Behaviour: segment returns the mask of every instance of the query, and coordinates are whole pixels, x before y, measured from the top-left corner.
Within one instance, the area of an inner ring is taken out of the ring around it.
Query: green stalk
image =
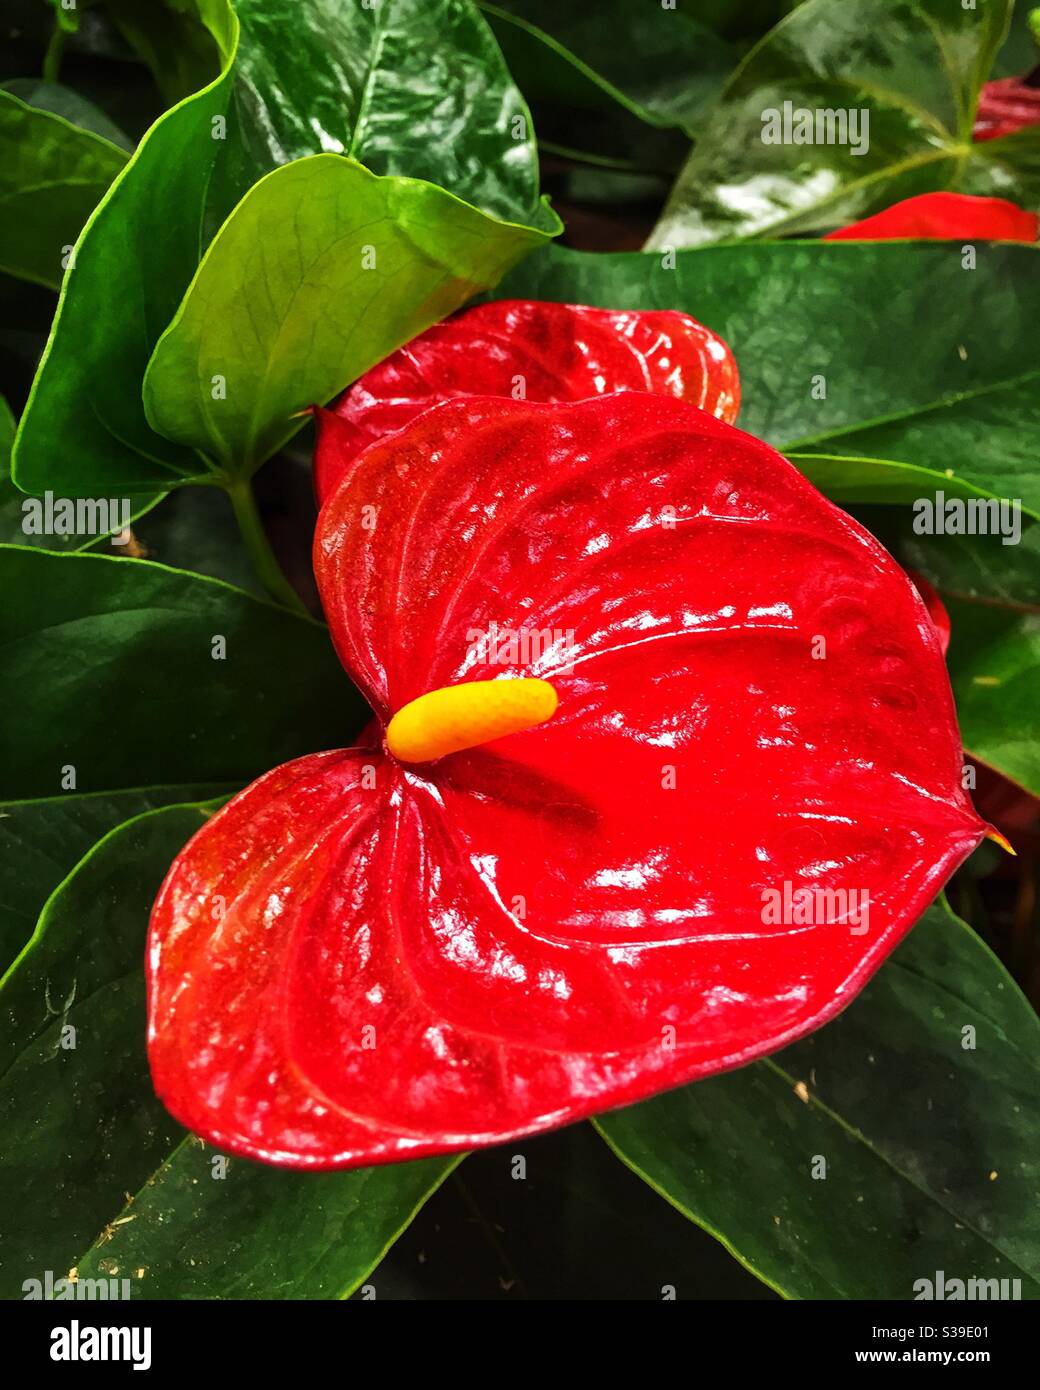
[[[266,534],[249,480],[245,479],[226,485],[241,534],[258,577],[268,592],[277,602],[303,616],[309,616],[307,609],[281,569]]]
[[[46,48],[43,63],[42,75],[45,82],[52,83],[58,83],[60,78],[60,71],[63,53],[68,35],[68,31],[58,23],[53,32]]]

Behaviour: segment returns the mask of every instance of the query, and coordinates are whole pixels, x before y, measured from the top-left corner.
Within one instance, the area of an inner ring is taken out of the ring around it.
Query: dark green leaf
[[[173,315],[198,264],[200,227],[210,177],[220,144],[214,119],[225,114],[237,26],[226,0],[210,0],[205,8],[226,60],[218,81],[166,113],[150,130],[83,230],[64,282],[52,333],[21,422],[15,450],[14,477],[26,491],[40,493],[49,488],[68,497],[108,495],[149,497],[206,471],[196,455],[156,435],[146,421],[139,388],[153,346]]]
[[[58,83],[50,83],[32,78],[17,78],[4,83],[3,89],[28,105],[46,111],[63,118],[74,126],[92,132],[129,153],[133,147],[133,142],[102,110],[74,89]]]
[[[149,907],[173,856],[205,819],[204,807],[175,806],[139,817],[121,826],[94,848],[50,899],[32,942],[0,985],[0,1108],[7,1135],[0,1160],[3,1242],[0,1246],[0,1289],[6,1297],[19,1297],[25,1280],[78,1268],[79,1278],[127,1277],[134,1293],[167,1298],[226,1297],[320,1298],[345,1296],[361,1281],[458,1157],[326,1175],[288,1173],[232,1160],[223,1177],[196,1140],[177,1143],[182,1133],[154,1097],[146,1067],[143,959]]]
[[[64,790],[103,791],[186,782],[241,783],[303,752],[349,745],[365,716],[365,706],[341,669],[323,625],[296,616],[217,581],[144,561],[0,547],[0,633],[8,690],[32,692],[16,718],[5,719],[0,741],[4,798],[51,797]]]
[[[741,427],[777,446],[828,495],[842,502],[905,501],[943,491],[949,496],[977,494],[1021,500],[1026,511],[1040,516],[1040,463],[1034,443],[1040,429],[1040,249],[1002,244],[978,244],[976,269],[966,269],[960,244],[788,242],[711,248],[665,256],[635,253],[592,255],[551,247],[526,261],[500,288],[499,294],[630,309],[682,309],[724,336],[737,357],[742,387]]]
[[[154,1299],[339,1299],[348,1297],[365,1279],[426,1200],[461,1159],[459,1154],[348,1172],[296,1173],[267,1168],[241,1159],[227,1159],[190,1136],[171,1155],[78,1264],[80,1278],[128,1277],[132,1295]]]
[[[379,0],[379,4],[345,3],[340,0],[238,0],[236,10],[242,29],[233,94],[240,149],[230,140],[227,165],[217,176],[239,198],[253,181],[273,168],[321,151],[351,156],[377,174],[403,175],[433,182],[494,217],[523,224],[539,217],[537,158],[529,116],[486,23],[467,0]]]
[[[597,109],[615,102],[641,121],[694,134],[706,107],[715,99],[736,60],[731,47],[697,19],[676,9],[665,9],[657,2],[634,4],[629,0],[605,0],[591,9],[561,7],[553,0],[502,0],[490,3],[480,3],[502,47],[510,69],[528,98],[563,106]]]
[[[331,153],[299,160],[268,175],[248,193],[211,246],[175,320],[159,342],[144,380],[145,407],[154,429],[217,460],[227,476],[248,475],[301,427],[300,412],[316,401],[321,404],[402,343],[464,303],[476,290],[490,288],[523,256],[547,238],[533,229],[497,222],[431,184],[403,178],[375,176],[356,162]]]
[[[220,7],[209,0],[150,0],[143,5],[137,0],[105,0],[105,7],[121,34],[152,72],[168,106],[172,106],[216,79],[221,68],[220,53],[209,24],[215,26],[213,18]]]
[[[77,127],[64,118],[28,104],[6,89],[0,91],[0,270],[54,288],[60,284],[67,258],[84,224],[126,161],[126,154],[110,142],[88,130]]]
[[[1023,530],[1020,542],[1006,545],[999,532],[979,535],[916,534],[914,513],[904,508],[880,507],[857,511],[858,518],[873,531],[904,566],[922,573],[942,594],[972,602],[1025,611],[1040,611],[1040,525]]]
[[[846,1013],[811,1037],[763,1061],[598,1119],[597,1124],[612,1148],[666,1198],[721,1239],[744,1264],[791,1298],[914,1299],[920,1279],[1021,1279],[1021,1297],[1040,1296],[1040,1212],[1035,1199],[1040,1170],[1032,1129],[1040,1092],[1040,1022],[1003,968],[975,935],[943,906],[935,906]]]
[[[207,818],[200,807],[175,807],[148,814],[113,831],[74,871],[47,903],[31,942],[0,983],[0,1105],[5,1137],[0,1159],[3,1242],[0,1246],[0,1295],[19,1298],[25,1279],[64,1276],[82,1252],[170,1151],[182,1132],[153,1095],[146,1062],[143,958],[145,930],[152,900],[174,855]]]
[[[1040,617],[1033,613],[996,612],[991,608],[955,600],[946,601],[951,623],[951,640],[948,661],[965,750],[1040,797],[1040,655]]]
[[[96,842],[122,822],[147,811],[176,802],[194,802],[214,797],[228,789],[206,784],[198,786],[175,785],[112,793],[77,794],[0,804],[0,973],[5,969],[31,936],[46,899]]]
[[[996,153],[971,141],[976,98],[1007,27],[1010,0],[980,0],[970,7],[939,0],[807,0],[765,37],[735,73],[679,178],[650,244],[658,248],[700,245],[725,238],[799,234],[841,226],[906,197],[930,190],[959,186],[973,162],[986,167]],[[819,143],[795,143],[793,120],[782,131],[769,113],[783,114],[787,102],[794,111],[846,113],[847,126],[821,127]]]

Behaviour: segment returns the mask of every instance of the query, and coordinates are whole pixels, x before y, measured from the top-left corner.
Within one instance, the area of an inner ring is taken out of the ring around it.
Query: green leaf
[[[1040,1217],[1034,1197],[1040,1171],[1032,1129],[1040,1092],[1040,1022],[1003,968],[973,932],[943,905],[933,907],[856,1001],[836,1021],[789,1049],[735,1072],[697,1083],[595,1121],[621,1158],[690,1218],[716,1235],[754,1273],[791,1298],[910,1299],[923,1278],[1021,1279],[1022,1297],[1040,1296]]]
[[[172,106],[216,79],[221,66],[219,49],[213,34],[201,16],[213,11],[207,0],[151,0],[144,6],[137,0],[105,0],[105,7],[123,37],[152,72],[167,105]]]
[[[150,905],[173,856],[206,819],[203,808],[182,806],[150,813],[113,831],[73,871],[47,902],[33,938],[0,983],[0,1109],[6,1138],[0,1156],[3,1243],[0,1247],[0,1296],[18,1297],[25,1279],[65,1274],[102,1228],[159,1165],[182,1133],[153,1094],[145,1055],[144,940]]]
[[[171,859],[207,816],[204,806],[175,806],[141,816],[113,830],[75,869],[48,901],[33,940],[0,985],[0,1108],[7,1136],[0,1159],[3,1244],[0,1248],[0,1293],[19,1297],[24,1280],[78,1268],[79,1278],[128,1277],[134,1293],[167,1298],[226,1297],[345,1297],[364,1277],[459,1157],[455,1156],[347,1173],[293,1174],[232,1160],[222,1180],[197,1141],[185,1140],[152,1092],[146,1061],[143,955],[150,906]]]
[[[34,78],[17,78],[3,83],[3,89],[28,105],[64,118],[74,126],[92,132],[129,153],[133,150],[133,143],[122,129],[111,120],[99,107],[72,88],[59,83],[50,83]]]
[[[998,612],[994,609],[950,599],[946,601],[952,626],[948,662],[965,750],[1040,797],[1040,706],[1036,697],[1040,684],[1040,617],[1033,613]]]
[[[546,237],[532,229],[496,222],[435,186],[410,179],[375,176],[355,162],[334,154],[301,159],[268,175],[248,193],[211,246],[175,320],[159,342],[145,377],[144,402],[154,429],[217,460],[228,477],[247,475],[301,427],[299,413],[314,402],[323,403],[393,349],[464,303],[475,291],[492,287],[511,266]],[[212,386],[216,378],[226,383],[226,398]]]
[[[164,114],[151,128],[82,231],[65,279],[50,338],[16,437],[14,469],[15,482],[27,492],[54,491],[69,498],[111,495],[149,498],[205,471],[197,456],[156,435],[147,424],[139,386],[154,344],[172,317],[199,261],[201,224],[210,177],[220,146],[213,120],[225,112],[238,27],[227,0],[197,0],[224,55],[225,66],[217,81]]]
[[[239,139],[230,141],[228,166],[217,175],[235,190],[235,202],[252,182],[275,167],[321,152],[349,155],[377,174],[403,175],[432,182],[502,221],[524,223],[538,218],[538,161],[529,115],[487,24],[469,0],[379,0],[379,4],[344,3],[340,0],[238,0],[236,11],[243,31],[237,60],[234,103]]]
[[[499,294],[621,308],[681,309],[715,330],[730,344],[739,365],[742,389],[741,428],[774,444],[827,495],[841,502],[906,502],[942,489],[948,496],[996,496],[1022,500],[1024,511],[1040,516],[1040,461],[1033,443],[1040,429],[1040,338],[1034,329],[1040,315],[1040,249],[1006,244],[978,244],[976,269],[964,269],[960,244],[784,242],[707,248],[661,256],[645,253],[589,254],[548,247],[512,273]]]
[[[969,8],[943,0],[857,0],[809,0],[777,25],[747,57],[732,78],[678,180],[649,244],[655,247],[688,247],[728,238],[801,234],[841,226],[916,193],[961,185],[972,165],[986,166],[998,155],[971,140],[977,92],[989,71],[1008,24],[1010,0],[980,0]],[[776,127],[770,113],[783,113],[787,101],[791,111],[855,112],[857,123],[821,131],[821,143],[793,143],[798,131]]]
[[[80,1278],[128,1277],[133,1296],[154,1299],[343,1299],[358,1287],[463,1155],[457,1154],[348,1172],[294,1173],[263,1167],[241,1159],[226,1159],[190,1136],[175,1150],[78,1265]]]
[[[1023,611],[1040,612],[1040,526],[1033,525],[1023,531],[1019,543],[1006,545],[998,532],[983,535],[917,534],[914,529],[915,515],[906,508],[879,507],[856,512],[858,518],[875,533],[905,567],[918,571],[944,595],[972,602]]]
[[[200,275],[161,352],[175,378],[182,378],[177,343],[191,351],[193,322],[214,272],[260,209],[276,216],[299,211],[291,197],[301,178],[319,202],[306,210],[305,225],[262,229],[266,260],[253,300],[298,276],[297,253],[317,246],[330,227],[351,234],[341,199],[356,166],[345,158],[339,175],[327,172],[334,155],[322,156],[321,175],[289,173],[296,155],[342,148],[388,168],[432,169],[446,183],[478,193],[486,203],[518,209],[542,230],[488,218],[438,190],[404,193],[392,183],[362,201],[386,201],[381,216],[401,219],[385,233],[395,243],[391,258],[398,270],[394,303],[379,310],[382,323],[400,325],[397,339],[366,330],[367,346],[384,355],[560,229],[549,209],[538,206],[533,139],[525,111],[482,20],[460,0],[439,0],[435,7],[398,0],[374,10],[319,1],[241,4],[244,40],[238,45],[238,21],[224,0],[192,0],[224,58],[220,77],[157,121],[84,230],[16,441],[13,477],[22,489],[77,497],[111,493],[149,498],[188,482],[213,481],[219,466],[179,441],[210,451],[214,445],[204,418],[220,404],[211,400],[216,384],[195,374],[186,406],[151,398],[153,419],[167,418],[172,439],[152,428],[140,397],[146,366],[196,273]],[[287,323],[280,341],[244,345],[243,357],[276,354],[255,377],[229,383],[228,414],[249,448],[259,436],[285,439],[295,427],[271,411],[299,389],[303,406],[349,383],[350,363],[370,364],[362,352],[347,358],[339,335],[352,329],[361,307],[303,295],[318,319],[299,342],[299,315]],[[306,349],[311,328],[333,355],[320,369],[287,373],[280,355]],[[347,277],[343,251],[326,244],[316,272],[339,291]],[[234,207],[257,175],[282,163],[288,178],[262,183]],[[264,305],[265,333],[282,331],[270,306]],[[206,243],[229,215],[207,261],[199,265]],[[458,235],[461,248],[449,255],[442,238]],[[236,465],[241,476],[262,460],[249,457]],[[431,226],[414,225],[417,208]],[[77,450],[63,446],[75,434]]]
[[[127,155],[108,140],[70,123],[63,117],[27,104],[8,90],[0,89],[0,270],[55,289],[61,283],[65,259],[88,218],[124,164]]]
[[[0,804],[0,973],[29,940],[46,900],[64,878],[99,839],[122,822],[147,811],[176,802],[193,802],[212,798],[229,789],[207,783],[199,786],[161,786],[113,793],[75,794]]]
[[[501,4],[480,2],[503,51],[510,69],[529,100],[559,108],[603,110],[615,104],[641,122],[694,135],[706,109],[718,94],[736,59],[731,46],[691,15],[653,3],[632,5],[631,0],[606,0],[592,9],[562,8],[552,0],[501,0]],[[544,134],[539,111],[539,130]]]
[[[33,693],[0,733],[1,795],[9,799],[53,796],[66,789],[89,793],[186,782],[241,783],[303,752],[350,745],[367,709],[338,664],[324,625],[296,616],[218,581],[149,562],[84,554],[63,555],[17,547],[0,547],[0,633],[8,689]]]

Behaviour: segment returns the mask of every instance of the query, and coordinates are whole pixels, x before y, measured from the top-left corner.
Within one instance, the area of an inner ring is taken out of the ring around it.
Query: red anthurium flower
[[[678,397],[732,423],[738,414],[740,393],[737,366],[725,342],[689,316],[675,311],[619,311],[535,301],[499,301],[472,307],[426,331],[365,374],[333,407],[348,428],[339,432],[336,451],[318,450],[314,467],[314,485],[319,504],[332,492],[355,455],[390,431],[405,427],[418,413],[445,399],[475,396],[498,396],[548,402],[576,401],[620,390],[652,392]]]
[[[1026,77],[1010,77],[985,83],[980,92],[973,134],[975,142],[999,138],[1029,126],[1040,124],[1040,69]]]
[[[314,568],[337,652],[377,716],[364,746],[307,756],[265,775],[212,818],[177,858],[154,905],[149,944],[149,1052],[156,1089],[179,1120],[223,1148],[299,1168],[361,1165],[492,1143],[554,1126],[754,1059],[822,1024],[847,1004],[987,830],[960,789],[961,753],[950,689],[933,626],[910,580],[881,547],[769,447],[698,409],[662,395],[619,393],[565,406],[482,398],[445,402],[358,456],[353,425],[321,412],[322,448],[349,454],[346,477],[319,515]]]
[[[859,222],[827,233],[823,239],[883,240],[888,239],[970,239],[1033,242],[1038,238],[1038,219],[1036,214],[1028,212],[1005,200],[937,191],[911,197]]]

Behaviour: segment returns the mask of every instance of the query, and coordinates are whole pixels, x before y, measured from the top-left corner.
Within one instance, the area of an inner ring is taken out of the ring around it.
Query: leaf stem
[[[279,603],[297,613],[309,617],[306,607],[280,567],[265,531],[249,479],[243,479],[225,484],[233,508],[239,529],[257,575],[270,595]]]
[[[60,23],[56,24],[46,48],[43,61],[42,74],[43,80],[48,83],[58,83],[60,78],[60,69],[68,32]]]

